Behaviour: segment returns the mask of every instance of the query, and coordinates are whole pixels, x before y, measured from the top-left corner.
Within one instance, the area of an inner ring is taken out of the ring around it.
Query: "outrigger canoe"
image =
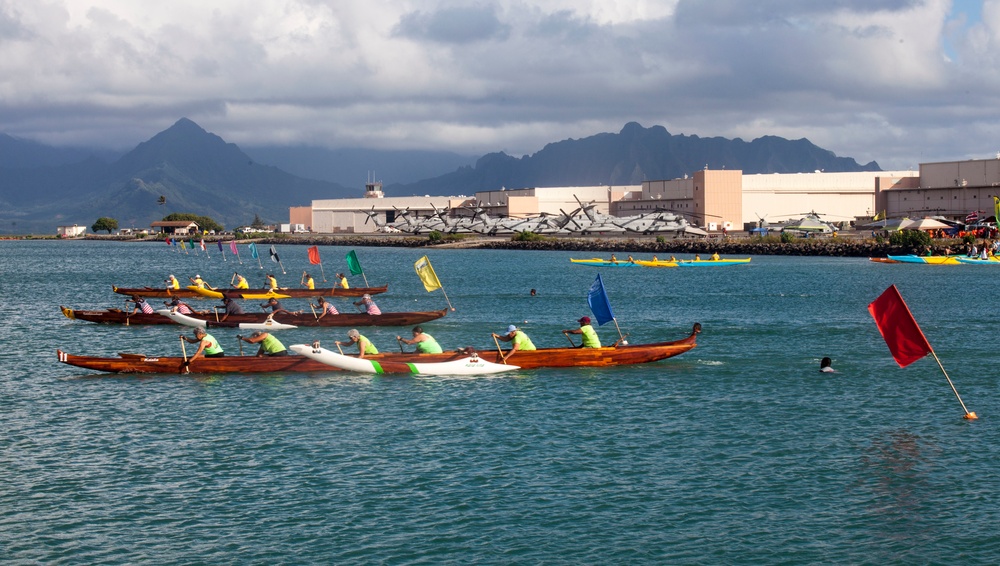
[[[639,267],[638,263],[626,261],[613,261],[600,258],[580,259],[575,259],[571,258],[570,261],[578,265],[602,267]]]
[[[682,267],[718,267],[736,265],[741,265],[750,263],[752,258],[719,259],[715,260],[711,259],[679,260],[661,260],[653,261],[649,260],[619,261],[613,262],[601,258],[583,259],[575,259],[571,258],[570,261],[578,265],[601,267],[657,267],[661,268]]]
[[[240,323],[225,321],[204,320],[191,317],[169,309],[158,309],[156,313],[167,317],[181,325],[197,328],[234,328],[246,330],[255,330],[274,331],[298,328],[294,325],[281,323],[274,321],[270,315],[262,323]]]
[[[987,259],[983,259],[967,257],[958,257],[956,259],[958,263],[965,265],[1000,265],[1000,259],[995,257],[991,257]]]
[[[900,263],[932,264],[933,265],[956,265],[960,263],[962,258],[958,256],[921,256],[910,254],[908,255],[887,255],[887,259]]]
[[[679,260],[677,263],[679,267],[717,267],[749,264],[752,258],[735,258],[733,259],[723,259]]]
[[[519,369],[519,366],[493,363],[481,359],[478,355],[466,356],[459,359],[439,362],[407,362],[387,360],[378,360],[345,355],[322,348],[317,345],[296,344],[289,347],[292,351],[337,369],[361,373],[374,374],[396,373],[426,375],[449,376],[459,375],[466,376],[489,375]]]
[[[598,348],[542,348],[537,350],[516,352],[511,361],[522,369],[583,366],[588,367],[606,367],[650,363],[680,355],[696,347],[696,338],[701,326],[695,323],[689,336],[678,341],[643,344],[620,345]],[[243,373],[291,373],[336,371],[333,367],[300,355],[276,356],[278,357],[228,356],[211,358],[203,357],[189,364],[188,369],[191,373],[202,374]],[[119,353],[119,357],[109,358],[72,355],[57,349],[58,360],[63,363],[95,371],[118,373],[144,373],[177,374],[184,371],[184,358],[177,356],[150,356],[134,353]],[[367,358],[382,363],[398,362],[407,363],[439,363],[465,359],[469,357],[463,352],[446,352],[441,354],[383,353]],[[497,350],[479,350],[479,359],[498,364],[504,364]]]
[[[280,289],[280,294],[275,294],[269,289],[217,289],[213,290],[203,289],[203,291],[215,292],[220,293],[211,298],[227,297],[237,299],[297,298],[326,297],[359,297],[365,294],[374,295],[387,292],[387,285],[379,287],[333,288],[301,289],[297,288]],[[114,293],[125,295],[135,295],[143,297],[166,298],[176,297],[181,298],[206,298],[207,296],[189,288],[167,290],[162,287],[151,287],[129,288],[113,286]]]
[[[281,313],[275,317],[279,322],[297,326],[322,327],[369,326],[409,326],[426,322],[440,318],[447,314],[447,308],[436,311],[397,312],[384,312],[380,315],[369,315],[365,313],[344,313],[336,315],[328,315],[318,318],[310,312],[301,314]],[[59,307],[67,318],[99,323],[135,325],[176,324],[171,318],[158,314],[129,313],[118,309],[96,310],[77,310],[64,307]],[[230,314],[226,322],[233,323],[264,323],[269,313]],[[194,313],[187,316],[195,319],[218,322],[215,313],[203,314]]]

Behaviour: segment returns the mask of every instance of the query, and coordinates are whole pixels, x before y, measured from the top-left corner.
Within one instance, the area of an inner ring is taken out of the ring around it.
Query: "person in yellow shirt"
[[[281,288],[278,285],[278,284],[274,275],[270,273],[267,273],[265,281],[265,285],[271,287],[269,288],[275,291]]]
[[[342,273],[338,273],[337,276],[340,281],[340,283],[341,287],[345,289],[350,289],[349,284],[346,276]]]
[[[302,283],[305,285],[307,289],[314,290],[315,288],[315,283],[313,278],[310,274],[303,272],[303,279]]]
[[[168,284],[167,289],[180,289],[180,283],[172,273],[165,282]]]
[[[235,283],[233,286],[237,289],[249,289],[249,285],[247,279],[239,274],[234,272]]]

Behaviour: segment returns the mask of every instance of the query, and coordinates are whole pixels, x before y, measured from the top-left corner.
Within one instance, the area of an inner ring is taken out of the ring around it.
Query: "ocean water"
[[[277,246],[285,269],[267,261],[178,254],[160,243],[0,242],[0,306],[8,333],[0,364],[0,560],[19,564],[674,563],[997,563],[1000,480],[994,297],[1000,272],[985,266],[882,265],[855,258],[754,257],[749,266],[700,269],[602,269],[570,265],[586,253],[356,248],[369,283],[390,285],[376,300],[383,311],[429,310],[446,306],[442,291],[425,292],[411,265],[427,253],[456,312],[422,326],[445,346],[492,347],[489,334],[516,322],[541,346],[559,346],[587,309],[586,292],[600,272],[622,330],[632,343],[682,338],[696,321],[704,325],[697,349],[660,363],[613,369],[542,369],[485,378],[367,377],[334,372],[312,375],[127,376],[97,375],[56,362],[55,350],[112,357],[119,351],[178,356],[180,327],[104,326],[63,318],[58,305],[86,309],[124,306],[110,285],[157,285],[169,273],[225,286],[236,269],[259,286],[266,270],[276,270],[280,283],[294,285],[308,265],[305,246]],[[969,422],[933,357],[901,369],[893,362],[865,307],[893,282],[898,286],[969,409],[981,417]],[[279,335],[286,344],[343,339],[347,329],[295,329]],[[320,247],[327,279],[345,268],[346,247]],[[362,329],[383,350],[393,350],[405,328]],[[230,355],[237,352],[236,331],[214,332]],[[831,356],[837,374],[817,372],[823,356]],[[598,329],[606,343],[618,336],[613,324]]]

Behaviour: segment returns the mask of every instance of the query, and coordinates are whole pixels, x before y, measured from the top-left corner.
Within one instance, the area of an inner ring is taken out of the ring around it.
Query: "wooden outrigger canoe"
[[[436,311],[395,312],[384,312],[380,315],[369,315],[365,313],[343,313],[336,315],[327,315],[319,319],[310,312],[297,315],[289,313],[282,313],[275,316],[274,321],[301,327],[387,326],[409,326],[426,322],[440,318],[447,314],[447,308]],[[94,310],[78,310],[60,306],[61,310],[67,318],[107,324],[145,325],[178,324],[168,317],[158,314],[131,313],[118,309]],[[265,323],[268,313],[247,313],[240,315],[230,315],[227,319],[226,323]],[[187,315],[198,320],[216,321],[216,314],[195,314]]]
[[[696,338],[701,326],[696,323],[688,337],[676,341],[645,344],[621,345],[598,348],[544,348],[532,351],[520,351],[510,358],[511,363],[525,369],[556,367],[607,367],[650,363],[680,355],[696,347]],[[341,371],[320,362],[298,355],[276,357],[228,356],[213,358],[201,358],[189,364],[188,371],[195,374],[249,373],[296,373]],[[63,363],[95,371],[118,373],[143,373],[176,374],[184,372],[184,358],[176,356],[149,356],[141,354],[120,353],[118,358],[108,358],[72,355],[57,349],[58,360]],[[365,358],[388,363],[439,363],[464,359],[469,356],[466,352],[453,351],[440,354],[384,353]],[[487,362],[503,364],[498,350],[479,350],[479,358]]]
[[[198,291],[191,288],[171,289],[151,287],[129,288],[113,286],[114,293],[125,295],[135,295],[143,297],[166,298],[220,298],[224,296],[235,299],[290,298],[333,297],[359,297],[365,294],[374,295],[387,292],[387,285],[379,287],[333,288],[301,289],[297,288],[279,289],[280,293],[276,294],[271,289],[221,289],[209,290],[205,289]]]
[[[600,267],[654,267],[661,268],[684,267],[717,267],[748,264],[752,258],[712,259],[676,260],[643,260],[625,261],[619,260],[615,262],[601,258],[581,259],[571,259],[570,260],[573,264]]]

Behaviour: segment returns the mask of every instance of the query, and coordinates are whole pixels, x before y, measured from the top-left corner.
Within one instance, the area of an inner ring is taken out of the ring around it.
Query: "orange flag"
[[[915,320],[895,285],[892,285],[868,306],[869,310],[893,357],[900,367],[904,367],[924,357],[932,352],[932,348]]]
[[[317,246],[313,246],[307,249],[310,264],[316,265],[321,263],[320,254]]]

